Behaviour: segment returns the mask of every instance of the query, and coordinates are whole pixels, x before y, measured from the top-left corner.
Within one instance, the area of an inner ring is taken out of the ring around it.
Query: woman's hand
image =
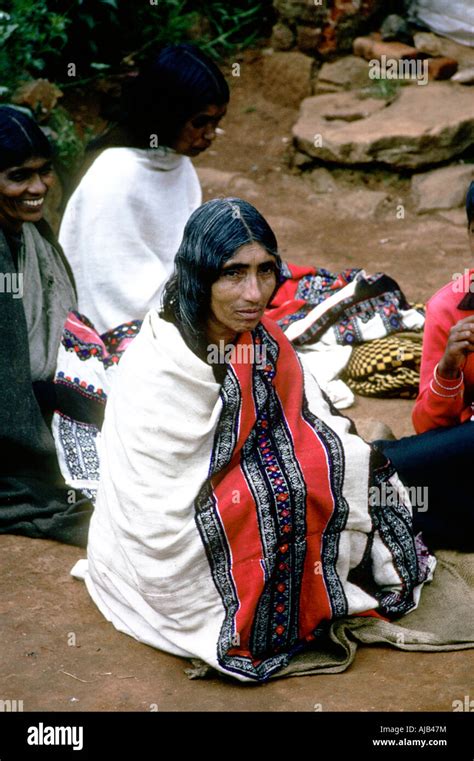
[[[459,321],[451,328],[448,340],[444,354],[438,365],[438,372],[440,376],[449,379],[454,379],[458,377],[461,369],[465,363],[466,359],[468,353],[474,351],[474,316],[469,316]]]

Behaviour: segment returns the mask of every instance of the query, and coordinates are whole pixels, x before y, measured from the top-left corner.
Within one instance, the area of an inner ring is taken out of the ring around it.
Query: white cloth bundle
[[[459,43],[470,46],[474,46],[474,6],[471,0],[424,0],[416,0],[410,6],[410,13],[415,19],[424,23],[434,32],[452,39]]]

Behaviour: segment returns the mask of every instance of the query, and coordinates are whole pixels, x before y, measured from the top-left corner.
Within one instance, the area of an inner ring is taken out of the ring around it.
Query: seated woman
[[[69,267],[47,224],[42,219],[45,197],[53,181],[51,145],[35,122],[16,108],[1,106],[0,111],[0,380],[3,401],[0,410],[0,532],[56,539],[68,543],[85,545],[91,506],[87,500],[76,501],[74,492],[67,490],[59,472],[54,443],[48,424],[55,404],[52,386],[63,325],[68,311],[75,308],[76,298]]]
[[[474,455],[474,430],[473,413],[474,391],[474,301],[473,269],[467,279],[463,276],[450,282],[438,291],[428,302],[421,364],[419,393],[413,412],[413,423],[418,435],[395,441],[377,442],[390,459],[407,485],[426,489],[428,500],[414,507],[414,524],[431,546],[474,551],[474,509],[471,471]],[[474,181],[468,190],[466,202],[470,248],[474,256]]]
[[[411,527],[411,511],[396,473],[382,454],[360,439],[348,419],[335,413],[279,326],[263,314],[279,282],[281,263],[274,234],[258,211],[245,201],[233,198],[209,201],[194,212],[186,226],[173,277],[167,282],[162,313],[150,310],[139,333],[121,361],[107,405],[102,433],[101,479],[89,537],[86,582],[94,602],[116,628],[145,643],[180,656],[200,658],[222,672],[243,681],[261,681],[283,668],[294,654],[313,643],[334,618],[350,615],[400,616],[414,607],[417,589],[427,574],[426,558],[422,563]],[[382,510],[374,494],[388,489],[394,498]]]
[[[159,306],[163,287],[172,271],[174,256],[180,243],[186,221],[201,202],[201,187],[190,158],[197,156],[211,146],[220,119],[224,116],[229,98],[228,86],[218,67],[198,49],[188,44],[166,47],[124,90],[121,113],[116,124],[92,143],[91,148],[103,150],[90,167],[68,202],[58,236],[74,273],[78,291],[79,311],[87,316],[100,334],[131,320],[142,319],[151,307]]]

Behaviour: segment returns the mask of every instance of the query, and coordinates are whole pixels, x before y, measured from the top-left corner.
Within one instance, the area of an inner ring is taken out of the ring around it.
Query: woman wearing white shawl
[[[166,286],[163,312],[150,311],[139,334],[122,359],[106,409],[101,454],[101,481],[89,534],[87,585],[95,604],[115,627],[140,641],[180,656],[196,657],[238,680],[260,682],[284,668],[294,654],[311,645],[335,618],[350,615],[397,617],[412,609],[427,571],[411,529],[411,511],[404,489],[388,460],[358,437],[349,419],[336,414],[276,323],[262,315],[279,281],[281,264],[274,234],[256,209],[238,198],[208,201],[189,218],[176,259],[175,274]]]
[[[228,87],[218,67],[198,49],[188,44],[166,47],[124,90],[122,112],[117,125],[92,143],[92,148],[106,148],[94,161],[68,202],[62,222],[59,238],[73,270],[78,293],[79,310],[91,320],[100,334],[130,320],[142,319],[151,307],[159,306],[163,286],[172,272],[174,256],[179,246],[186,221],[201,202],[201,188],[190,157],[197,156],[211,145],[218,122],[225,113],[229,95]]]

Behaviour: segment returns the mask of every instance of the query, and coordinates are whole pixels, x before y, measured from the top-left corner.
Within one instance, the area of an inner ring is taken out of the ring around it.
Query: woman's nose
[[[251,276],[246,278],[245,283],[243,289],[243,294],[246,300],[254,302],[259,302],[261,298],[261,289],[257,277]]]
[[[215,139],[216,135],[216,128],[212,126],[207,126],[204,133],[204,138],[207,140],[213,141]]]
[[[28,192],[32,194],[43,194],[49,189],[49,185],[40,174],[37,174],[32,176],[30,181],[28,185]]]

